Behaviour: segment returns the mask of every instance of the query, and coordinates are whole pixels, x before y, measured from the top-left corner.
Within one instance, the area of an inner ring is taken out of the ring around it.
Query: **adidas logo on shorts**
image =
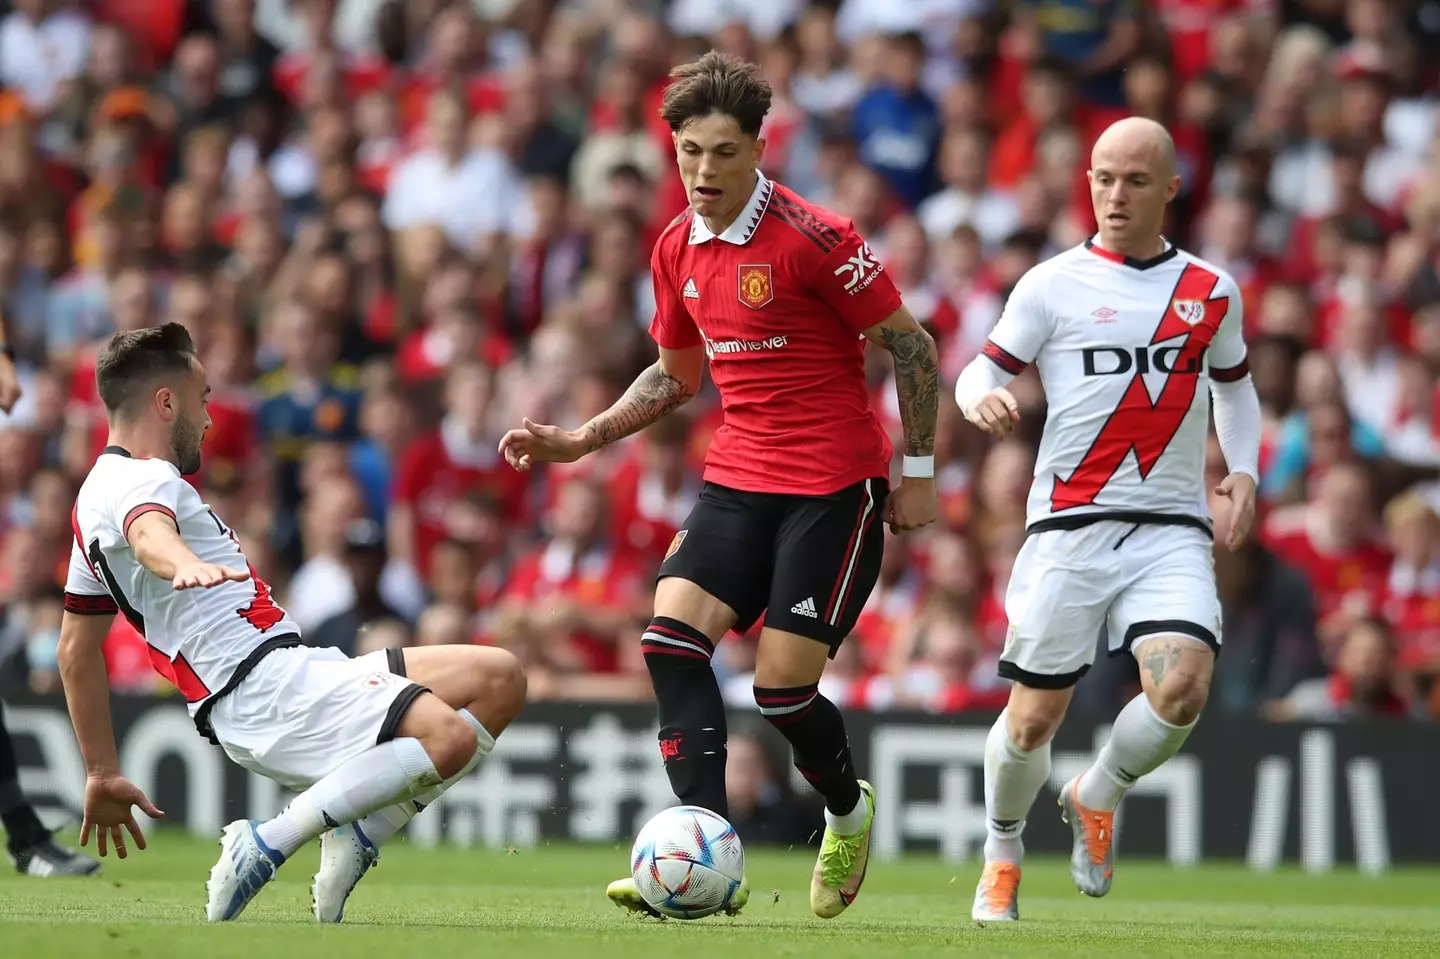
[[[792,607],[791,612],[797,614],[811,618],[819,618],[813,598],[808,598]]]

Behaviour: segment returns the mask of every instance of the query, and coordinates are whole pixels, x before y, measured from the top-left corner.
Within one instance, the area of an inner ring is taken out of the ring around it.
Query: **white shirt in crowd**
[[[383,223],[392,231],[425,224],[441,225],[452,244],[461,250],[472,251],[480,238],[493,234],[529,235],[530,208],[523,180],[506,157],[498,151],[480,150],[467,155],[453,167],[436,151],[423,149],[403,161],[392,171],[382,211]]]
[[[19,90],[31,109],[45,111],[51,106],[62,83],[79,76],[84,70],[90,46],[91,24],[85,16],[73,11],[63,10],[51,14],[37,24],[19,12],[12,12],[0,22],[0,84]]]

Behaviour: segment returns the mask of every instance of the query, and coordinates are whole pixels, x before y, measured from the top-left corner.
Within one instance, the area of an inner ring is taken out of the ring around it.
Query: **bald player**
[[[1033,362],[1046,391],[1048,411],[1027,506],[1027,535],[1009,581],[1005,605],[1009,624],[998,672],[1013,683],[1009,702],[988,736],[985,761],[987,832],[984,868],[971,913],[977,921],[1017,920],[1025,818],[1051,770],[1050,741],[1065,715],[1075,685],[1089,668],[1103,630],[1110,654],[1136,657],[1143,691],[1123,708],[1093,765],[1062,788],[1059,805],[1074,835],[1071,874],[1082,894],[1103,897],[1112,885],[1114,812],[1127,790],[1181,749],[1205,704],[1221,639],[1221,617],[1212,564],[1213,539],[1233,550],[1242,545],[1254,517],[1261,414],[1247,365],[1240,292],[1230,275],[1169,243],[1161,233],[1165,209],[1179,189],[1173,142],[1163,126],[1133,117],[1112,125],[1096,142],[1088,175],[1099,232],[1082,244],[1038,265],[1020,279],[982,353],[957,380],[957,401],[968,421],[995,437],[1012,433],[1021,417],[1007,383]],[[1213,396],[1215,429],[1230,473],[1213,492],[1222,522],[1212,522],[1203,471]]]

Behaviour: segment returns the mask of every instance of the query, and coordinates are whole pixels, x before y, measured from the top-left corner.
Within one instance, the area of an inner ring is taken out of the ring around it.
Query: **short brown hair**
[[[739,57],[711,50],[693,62],[674,67],[669,76],[675,81],[665,90],[660,115],[673,131],[678,131],[691,120],[714,113],[732,117],[745,134],[754,137],[759,135],[763,121],[771,106],[772,90],[756,65]]]
[[[113,414],[134,403],[149,385],[159,378],[191,373],[196,357],[194,343],[188,330],[182,324],[171,322],[161,326],[116,333],[101,351],[96,363],[96,377],[97,391],[108,412]]]

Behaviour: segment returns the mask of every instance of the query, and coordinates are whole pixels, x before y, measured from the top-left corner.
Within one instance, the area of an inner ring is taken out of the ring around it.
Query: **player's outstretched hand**
[[[1215,494],[1227,498],[1230,504],[1228,529],[1224,537],[1225,546],[1232,551],[1238,550],[1245,541],[1251,529],[1254,520],[1256,500],[1256,485],[1254,479],[1246,473],[1229,473],[1215,489]]]
[[[131,835],[137,848],[143,851],[146,847],[146,840],[133,815],[133,807],[137,806],[152,819],[162,818],[165,814],[154,805],[140,788],[118,775],[88,777],[85,788],[83,818],[79,842],[82,847],[87,845],[93,829],[99,856],[104,857],[108,854],[108,847],[112,843],[118,858],[125,859],[128,852],[122,828]]]
[[[197,562],[180,567],[172,580],[172,587],[177,590],[196,588],[209,588],[228,581],[242,582],[250,578],[249,571],[209,563]]]
[[[533,463],[542,462],[567,463],[576,461],[584,455],[586,451],[583,441],[576,433],[553,426],[534,423],[525,417],[522,421],[522,428],[508,431],[499,443],[499,451],[511,467],[522,472],[528,470]]]
[[[1018,403],[1012,393],[1004,387],[997,387],[981,398],[965,416],[969,421],[985,432],[1003,438],[1013,432],[1020,420]]]
[[[884,519],[893,534],[922,527],[935,521],[938,515],[938,492],[933,478],[903,477],[899,485],[887,499],[884,511]]]

